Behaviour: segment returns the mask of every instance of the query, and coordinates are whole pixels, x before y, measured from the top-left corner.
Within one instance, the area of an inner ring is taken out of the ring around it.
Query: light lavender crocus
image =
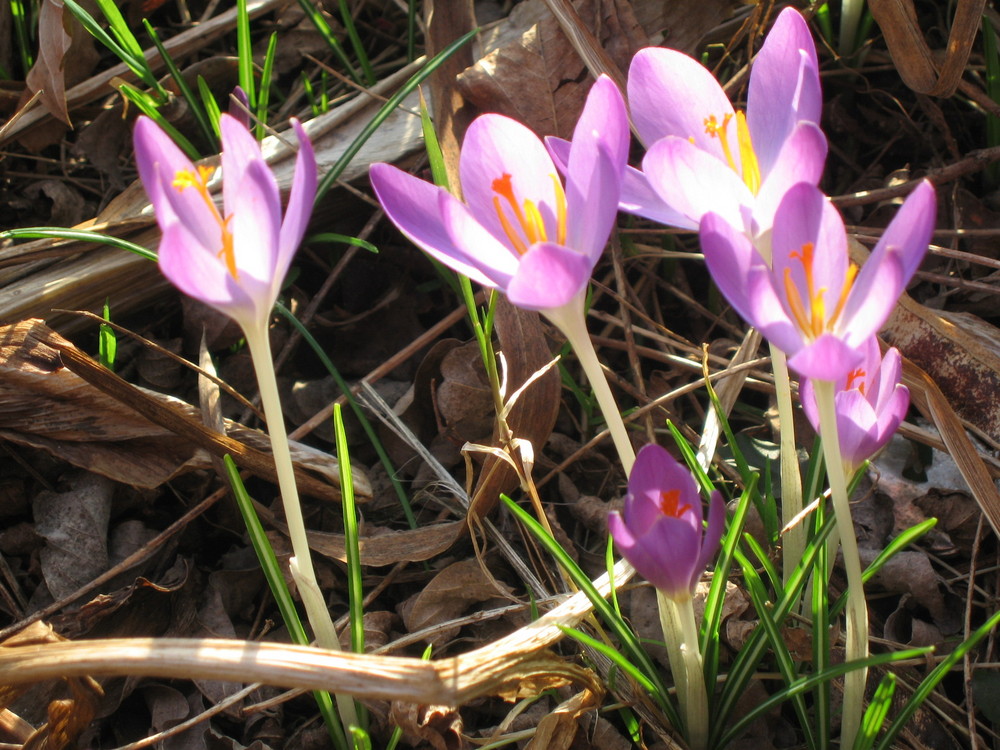
[[[716,490],[710,498],[707,530],[703,528],[703,516],[700,493],[692,474],[659,445],[649,443],[639,451],[629,477],[628,488],[623,511],[611,513],[608,520],[609,529],[619,551],[656,589],[672,600],[683,601],[691,598],[698,580],[718,548],[724,524],[725,512],[721,496]]]
[[[580,297],[607,242],[617,214],[619,191],[629,145],[629,131],[623,98],[611,80],[603,75],[593,85],[574,133],[564,187],[553,161],[538,137],[521,123],[493,113],[478,117],[467,130],[458,164],[464,203],[445,190],[384,163],[371,165],[370,180],[387,215],[408,238],[437,260],[483,285],[504,292],[513,304],[526,309],[547,311],[561,308]]]
[[[837,210],[816,187],[802,182],[789,190],[776,211],[772,236],[772,257],[769,265],[746,236],[718,214],[709,213],[702,219],[699,238],[715,283],[737,311],[789,357],[788,367],[805,377],[837,382],[861,363],[861,347],[882,327],[927,250],[936,214],[935,191],[925,180],[908,196],[860,271],[849,260],[845,227]]]
[[[623,185],[621,209],[680,228],[696,229],[703,215],[712,210],[753,239],[765,237],[772,224],[774,213],[786,190],[798,182],[819,183],[827,150],[826,139],[818,126],[822,103],[815,46],[806,22],[796,10],[788,8],[780,13],[752,66],[746,112],[736,110],[712,74],[696,60],[676,50],[653,48],[641,49],[632,60],[628,80],[628,98],[635,129],[648,149],[640,172],[630,167]]]
[[[283,218],[278,184],[262,156],[259,145],[244,125],[226,113],[219,118],[222,140],[222,211],[216,204],[209,187],[214,169],[195,165],[151,119],[141,116],[135,125],[134,142],[139,173],[163,233],[158,252],[161,271],[176,287],[236,320],[244,330],[265,328],[285,275],[307,227],[316,191],[317,178],[314,151],[299,122],[291,121],[300,142],[289,202]]]
[[[835,402],[837,429],[842,458],[850,474],[881,449],[893,435],[905,416],[909,403],[909,392],[906,386],[901,384],[901,358],[898,349],[889,348],[883,357],[876,337],[871,337],[860,347],[862,358],[860,364],[849,372],[836,383]],[[812,381],[806,379],[801,383],[800,394],[803,411],[818,433],[820,429],[819,411]]]

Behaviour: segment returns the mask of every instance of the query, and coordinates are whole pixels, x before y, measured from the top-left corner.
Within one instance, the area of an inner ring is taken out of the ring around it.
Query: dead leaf
[[[539,134],[570,137],[593,79],[557,20],[549,11],[542,0],[529,0],[518,5],[492,35],[483,40],[485,54],[473,67],[462,73],[458,80],[459,88],[463,96],[484,111],[498,112],[517,119]],[[626,0],[577,0],[573,6],[583,23],[620,71],[627,70],[633,54],[649,42]]]
[[[38,54],[35,63],[26,76],[27,87],[32,92],[41,92],[41,102],[51,114],[72,128],[66,97],[66,87],[80,81],[92,70],[98,59],[93,43],[93,38],[71,12],[65,8],[62,0],[42,0],[38,13]]]
[[[381,567],[401,562],[418,562],[430,559],[450,548],[466,529],[465,520],[400,531],[392,531],[366,526],[364,535],[360,537],[359,543],[362,565]],[[322,532],[308,532],[309,548],[322,555],[343,562],[347,561],[344,535]]]
[[[593,694],[588,690],[584,690],[559,705],[539,722],[534,736],[527,746],[525,750],[568,750],[576,737],[579,727],[577,719],[585,713],[596,710],[602,696]]]
[[[394,701],[390,713],[390,720],[402,729],[406,736],[427,742],[436,750],[457,750],[464,747],[462,718],[454,707],[437,705],[422,706]]]
[[[442,570],[418,593],[402,604],[400,613],[408,632],[414,632],[458,617],[472,604],[511,594],[511,590],[491,577],[487,576],[479,562],[473,558],[451,564]],[[432,634],[427,640],[436,645],[443,645],[457,632],[457,628],[448,628]]]

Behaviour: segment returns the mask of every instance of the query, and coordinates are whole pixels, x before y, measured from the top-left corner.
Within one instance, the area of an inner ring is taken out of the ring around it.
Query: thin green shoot
[[[375,245],[365,240],[356,237],[335,233],[326,232],[312,235],[306,238],[305,242],[311,244],[324,243],[345,244],[355,246],[378,255],[379,250]]]
[[[314,352],[341,390],[359,423],[362,427],[376,452],[393,485],[410,528],[415,530],[418,525],[406,492],[396,475],[396,470],[378,436],[363,410],[354,397],[351,388],[329,358],[324,350],[308,330],[284,305],[278,302],[275,309],[292,324]]]
[[[99,360],[102,366],[114,373],[115,368],[117,349],[117,337],[114,329],[110,326],[102,323],[99,328]],[[106,298],[104,303],[102,312],[104,320],[111,321],[109,300]]]
[[[829,576],[830,572],[829,549],[828,545],[822,544],[818,548],[813,567],[810,604],[812,619],[812,649],[814,670],[821,671],[829,666],[831,648],[830,637]],[[829,746],[829,739],[832,732],[831,687],[828,681],[817,685],[814,692],[814,720],[819,749],[824,750]],[[820,530],[826,522],[826,505],[820,502],[814,512],[814,527]]]
[[[416,59],[417,14],[417,0],[408,0],[407,7],[407,60],[411,62]]]
[[[10,6],[15,37],[21,64],[24,75],[34,66],[34,58],[32,52],[34,46],[31,41],[33,24],[29,18],[25,4],[22,0],[10,0]]]
[[[830,7],[828,2],[824,2],[816,9],[815,18],[820,27],[820,30],[825,39],[832,45],[835,39]]]
[[[930,518],[902,532],[885,546],[867,568],[862,572],[862,581],[867,582],[896,554],[930,531],[937,523],[937,518]],[[837,616],[846,605],[848,594],[846,590],[836,601],[831,608],[831,616]]]
[[[97,0],[98,4],[109,24],[111,35],[75,0],[64,0],[64,4],[82,24],[86,30],[114,54],[150,89],[155,92],[160,103],[167,101],[168,94],[157,79],[144,56],[142,48],[114,3],[109,0]]]
[[[772,608],[762,581],[752,562],[737,549],[736,559],[741,568],[747,591],[755,608],[760,623],[758,627],[762,627],[769,642],[780,673],[787,686],[793,685],[798,676],[795,664],[788,649],[778,623],[772,615]],[[813,726],[802,695],[797,693],[789,696],[807,747],[813,748],[817,746]]]
[[[103,244],[132,252],[148,260],[157,261],[157,255],[153,252],[142,246],[127,240],[93,231],[69,229],[57,227],[33,227],[0,231],[0,240],[35,239],[61,239],[69,241],[83,241]]]
[[[884,725],[891,707],[891,702],[897,686],[897,676],[891,672],[887,672],[879,684],[864,715],[860,729],[855,741],[854,750],[869,750],[873,747],[878,734]]]
[[[268,109],[272,84],[274,64],[276,54],[278,38],[277,32],[273,32],[270,36],[265,54],[261,75],[260,87],[257,98],[256,115],[257,122],[256,129],[256,136],[259,141],[265,137],[268,119]]]
[[[364,597],[358,523],[349,451],[341,406],[334,403],[333,420],[342,502],[348,574],[348,592],[351,647],[355,653],[365,653],[364,624]],[[363,725],[367,725],[364,706],[358,704],[359,719]]]
[[[877,746],[877,750],[888,750],[892,747],[896,737],[943,679],[979,642],[993,631],[1000,622],[1000,610],[988,618],[967,640],[963,642],[939,664],[921,683],[900,711]]]
[[[405,83],[393,96],[389,98],[326,174],[318,187],[316,200],[317,204],[322,201],[326,193],[337,181],[350,162],[362,147],[407,96],[429,76],[455,52],[473,39],[479,31],[478,27],[468,32],[453,42],[430,60]],[[304,3],[309,0],[299,0]]]
[[[202,157],[192,143],[167,121],[159,111],[160,101],[153,96],[136,88],[130,84],[123,82],[118,87],[121,94],[138,108],[141,112],[155,121],[185,153],[191,160],[197,160]]]
[[[373,86],[377,80],[366,50],[359,35],[350,9],[346,0],[339,0],[339,4],[341,19],[355,54],[358,59],[363,71],[366,85]]]
[[[234,497],[246,525],[249,537],[273,596],[293,642],[300,645],[308,645],[310,640],[300,619],[283,573],[250,498],[244,486],[237,467],[230,455],[225,455],[224,462]],[[336,750],[348,750],[348,743],[331,695],[325,691],[314,691],[313,694]]]
[[[237,0],[237,18],[236,22],[237,40],[238,74],[239,85],[246,94],[251,111],[256,110],[256,89],[254,77],[252,43],[250,38],[249,21],[249,15],[247,9],[247,0]]]
[[[501,494],[501,499],[507,508],[530,532],[563,569],[579,590],[585,593],[596,612],[620,641],[627,657],[646,677],[657,688],[650,693],[672,725],[681,726],[679,715],[660,676],[660,670],[654,663],[631,628],[617,615],[612,607],[599,593],[589,578],[558,543],[531,514],[521,508],[506,495]]]
[[[924,647],[870,656],[865,659],[841,663],[806,677],[799,678],[758,705],[727,727],[725,732],[719,740],[718,746],[723,747],[737,739],[751,723],[766,715],[791,697],[802,694],[814,688],[816,684],[831,681],[848,673],[905,660],[922,658],[933,652],[933,647]],[[908,711],[912,705],[912,701],[907,703],[904,712]],[[888,750],[888,746],[879,745],[879,750]],[[994,617],[1000,622],[1000,612]]]
[[[299,0],[300,5],[315,27],[349,75],[356,83],[363,84],[362,79],[348,57],[345,50],[322,14],[310,0]]]
[[[221,110],[218,103],[203,76],[199,75],[197,81],[201,103],[211,125],[213,134],[216,142],[221,142],[221,131],[219,123],[221,115]]]
[[[217,152],[222,148],[213,128],[211,119],[205,110],[200,99],[195,96],[186,79],[176,64],[169,52],[163,45],[153,27],[147,20],[143,18],[143,23],[148,35],[160,54],[163,60],[168,72],[178,89],[182,98],[187,102],[190,110],[212,148]]]
[[[326,71],[322,69],[320,77],[320,86],[318,90],[314,88],[314,85],[305,73],[302,74],[302,83],[307,97],[310,103],[311,110],[314,117],[324,113],[329,110],[329,103],[327,87],[327,82],[328,76]]]
[[[651,694],[657,690],[657,686],[646,675],[627,659],[616,649],[578,629],[561,625],[562,632],[584,645],[600,653],[604,656],[622,671],[632,678],[637,684]]]

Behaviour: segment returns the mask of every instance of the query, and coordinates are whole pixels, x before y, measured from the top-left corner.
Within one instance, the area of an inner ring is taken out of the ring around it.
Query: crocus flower
[[[638,572],[670,599],[683,601],[690,598],[701,575],[718,547],[723,529],[725,514],[722,498],[716,490],[710,499],[707,531],[702,528],[703,517],[700,494],[692,474],[677,462],[665,449],[655,444],[648,444],[640,450],[630,474],[623,512],[611,512],[608,521],[609,529],[619,550]]]
[[[877,338],[873,336],[861,346],[862,362],[836,383],[835,406],[838,435],[842,458],[850,474],[885,445],[903,420],[909,404],[909,392],[906,386],[901,384],[901,359],[898,349],[890,348],[882,358]],[[807,379],[801,383],[800,396],[804,412],[815,429],[820,432],[819,413],[812,381]]]
[[[932,232],[936,210],[935,191],[925,180],[908,196],[860,271],[849,261],[846,232],[840,214],[816,187],[802,182],[789,190],[776,211],[771,243],[773,255],[769,265],[748,239],[717,214],[709,213],[701,220],[700,237],[707,265],[719,289],[738,312],[789,357],[788,367],[805,377],[836,382],[862,363],[861,346],[881,328],[923,257]]]
[[[643,173],[630,168],[623,185],[621,209],[681,228],[695,229],[706,212],[714,211],[753,239],[765,234],[771,226],[775,209],[788,188],[799,182],[818,183],[826,156],[826,140],[818,126],[822,104],[815,48],[808,26],[797,10],[782,10],[752,65],[746,112],[736,111],[711,73],[696,60],[679,51],[661,48],[641,49],[632,60],[628,80],[628,97],[635,129],[649,149],[642,163]]]
[[[371,165],[370,180],[387,215],[407,237],[431,256],[482,285],[503,291],[512,303],[525,309],[548,310],[562,307],[580,296],[605,246],[617,214],[619,190],[629,145],[629,129],[622,96],[611,80],[602,75],[593,86],[576,127],[568,159],[565,188],[543,143],[525,126],[499,114],[487,114],[476,119],[466,131],[459,166],[463,203],[446,191],[385,163]]]
[[[307,227],[316,191],[316,164],[312,147],[299,122],[291,121],[300,143],[288,206],[283,219],[278,184],[262,156],[259,146],[243,124],[225,113],[219,118],[222,140],[223,207],[220,212],[208,187],[214,170],[201,165],[195,166],[151,119],[141,116],[135,125],[134,142],[139,173],[163,233],[158,252],[161,271],[175,286],[236,320],[244,330],[264,330],[285,275]]]

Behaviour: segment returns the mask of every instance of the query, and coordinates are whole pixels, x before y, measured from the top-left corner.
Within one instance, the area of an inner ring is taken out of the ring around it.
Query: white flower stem
[[[782,542],[782,570],[783,580],[785,584],[801,560],[806,542],[805,525],[801,520],[792,526],[792,521],[803,509],[802,485],[795,439],[794,414],[787,361],[784,352],[771,344],[770,348],[775,385],[776,402],[779,417],[782,525],[786,530]]]
[[[847,492],[847,481],[840,449],[835,410],[835,382],[813,380],[820,419],[820,429],[836,521],[836,528],[840,537],[849,590],[846,611],[847,622],[845,660],[850,661],[867,658],[869,654],[868,631],[868,615],[862,580],[862,570]],[[865,668],[848,672],[845,677],[840,743],[842,748],[852,748],[861,722],[867,673]]]
[[[675,600],[657,590],[657,598],[661,624],[686,732],[687,743],[690,750],[703,750],[707,747],[709,730],[709,712],[702,657],[699,647],[699,640],[692,599],[688,596],[682,601]]]
[[[293,554],[290,567],[318,645],[329,650],[340,650],[340,644],[332,618],[317,582],[311,558],[293,467],[274,369],[268,333],[266,327],[255,331],[243,329],[255,368],[262,405],[266,419],[284,512]],[[360,727],[353,698],[337,694],[336,700],[345,732],[350,738],[350,726]]]
[[[630,472],[635,460],[635,454],[617,404],[611,391],[587,331],[583,308],[583,294],[562,307],[544,311],[549,320],[559,328],[566,337],[577,356],[594,392],[607,424],[624,470],[627,476]]]

